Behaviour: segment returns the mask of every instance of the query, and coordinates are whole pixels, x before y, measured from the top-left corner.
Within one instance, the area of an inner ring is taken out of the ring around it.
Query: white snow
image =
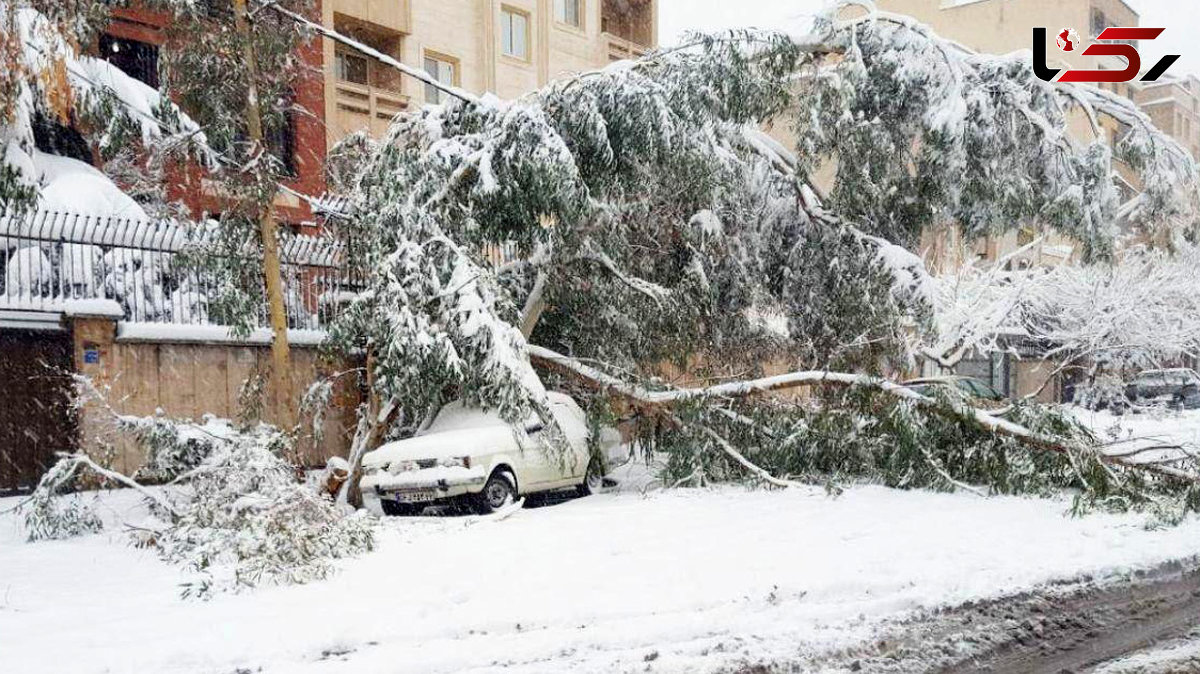
[[[134,200],[122,191],[106,176],[95,168],[75,159],[53,155],[33,150],[30,154],[42,182],[40,208],[46,211],[65,213],[83,213],[94,218],[109,217],[142,221],[148,220],[147,214]]]
[[[1072,406],[1071,411],[1080,421],[1088,426],[1105,440],[1113,440],[1133,438],[1154,438],[1168,442],[1200,446],[1200,411],[1174,412],[1163,410],[1137,414],[1114,415],[1106,411],[1095,412]]]
[[[102,317],[119,318],[124,315],[124,309],[117,301],[108,299],[72,299],[63,302],[63,313],[69,316]]]
[[[255,328],[246,338],[239,338],[232,335],[229,327],[214,325],[200,325],[165,323],[121,322],[118,326],[117,337],[118,341],[137,341],[206,343],[271,344],[273,332],[267,328]],[[289,329],[288,338],[290,344],[300,346],[320,346],[325,340],[328,334],[320,330],[305,330]]]
[[[835,499],[816,488],[770,492],[730,488],[714,490],[625,491],[517,513],[506,520],[422,518],[386,521],[377,552],[341,564],[342,572],[325,583],[219,596],[207,602],[180,600],[178,583],[190,578],[147,551],[129,547],[117,526],[106,533],[66,542],[22,543],[13,514],[0,515],[0,672],[231,672],[241,668],[265,672],[706,672],[749,660],[786,658],[870,638],[878,621],[916,609],[1017,592],[1051,580],[1117,574],[1194,554],[1200,523],[1193,519],[1178,528],[1150,532],[1140,516],[1098,515],[1071,520],[1066,500],[995,498],[856,488]],[[142,516],[134,495],[121,491],[101,499],[107,520]],[[16,501],[0,499],[0,513]]]
[[[1200,640],[1187,643],[1182,643],[1160,648],[1156,648],[1127,657],[1101,666],[1092,672],[1095,674],[1178,674],[1194,671],[1200,661]]]

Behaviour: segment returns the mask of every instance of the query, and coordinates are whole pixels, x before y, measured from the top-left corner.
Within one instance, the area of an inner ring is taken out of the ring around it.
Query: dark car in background
[[[1131,407],[1164,407],[1180,410],[1200,409],[1200,376],[1194,370],[1186,368],[1143,371],[1125,386],[1125,396]]]
[[[996,407],[1007,400],[1006,396],[985,382],[971,377],[959,376],[942,376],[910,380],[903,383],[905,387],[923,395],[931,395],[936,388],[940,387],[956,389],[970,400],[980,404],[984,407]]]

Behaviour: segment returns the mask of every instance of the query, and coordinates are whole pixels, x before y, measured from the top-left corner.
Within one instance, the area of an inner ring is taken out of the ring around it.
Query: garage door
[[[73,451],[77,445],[76,418],[71,402],[72,345],[69,335],[63,332],[0,329],[0,492],[31,489],[46,469],[53,463],[55,452]]]

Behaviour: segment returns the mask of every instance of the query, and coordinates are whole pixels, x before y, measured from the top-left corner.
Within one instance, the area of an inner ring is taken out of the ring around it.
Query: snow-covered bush
[[[937,280],[934,307],[936,328],[924,354],[947,367],[952,367],[971,350],[1002,351],[1001,335],[1018,334],[1045,346],[1043,357],[1059,371],[1074,370],[1083,374],[1076,401],[1094,407],[1125,400],[1124,384],[1141,371],[1182,363],[1200,351],[1200,280],[1195,271],[1200,262],[1200,247],[1183,241],[1170,250],[1131,246],[1112,260],[1015,270],[1006,269],[1009,259],[990,265],[969,264]]]
[[[332,561],[371,550],[374,545],[374,523],[365,512],[349,514],[335,507],[329,496],[297,481],[296,469],[280,458],[280,451],[287,445],[284,437],[263,427],[254,433],[235,435],[229,442],[218,443],[211,454],[189,475],[185,499],[174,498],[177,513],[171,526],[155,535],[155,544],[164,558],[204,575],[204,579],[187,585],[187,592],[203,595],[214,590],[247,588],[267,584],[303,583],[326,578],[333,570]]]
[[[270,426],[258,425],[249,430],[236,430],[227,422],[207,418],[203,427],[158,416],[147,419],[120,417],[117,425],[131,432],[147,449],[146,477],[172,483],[154,491],[127,477],[101,467],[83,454],[64,456],[45,476],[27,504],[22,506],[30,541],[94,533],[102,528],[100,520],[72,491],[80,469],[90,470],[106,481],[140,490],[158,524],[137,526],[132,535],[135,545],[156,549],[163,559],[202,575],[199,580],[185,583],[184,596],[205,596],[216,591],[237,590],[267,584],[303,583],[325,578],[335,569],[332,561],[371,550],[374,545],[374,521],[364,512],[349,512],[338,507],[320,486],[301,482],[296,467],[286,461],[291,439]]]
[[[145,449],[146,461],[134,476],[141,481],[164,482],[173,480],[195,469],[211,456],[216,446],[228,442],[237,432],[225,421],[207,415],[202,425],[181,424],[160,414],[153,417],[120,417],[117,422],[123,429],[131,433]]]

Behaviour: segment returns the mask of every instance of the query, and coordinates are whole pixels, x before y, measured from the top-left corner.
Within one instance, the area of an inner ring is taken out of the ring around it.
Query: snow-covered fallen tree
[[[670,390],[668,372],[685,372],[689,380],[729,382],[717,395],[669,396],[651,406],[621,396],[640,420],[639,432],[700,470],[712,455],[771,483],[788,482],[776,469],[811,480],[866,478],[903,486],[955,488],[971,481],[1004,493],[1070,487],[1106,503],[1184,502],[1195,481],[1189,467],[1149,475],[1106,459],[1094,440],[1048,410],[1018,409],[1015,420],[962,410],[963,401],[880,400],[861,385],[827,387],[910,370],[935,335],[936,286],[912,251],[923,229],[951,217],[971,236],[1033,221],[1079,241],[1090,260],[1111,255],[1118,225],[1165,240],[1180,240],[1195,226],[1197,173],[1189,154],[1159,132],[1131,103],[1084,86],[1048,84],[1034,77],[1026,57],[971,54],[905,18],[843,6],[819,18],[812,34],[800,38],[756,31],[696,37],[686,45],[568,79],[512,102],[467,97],[399,117],[384,142],[367,148],[356,138],[359,170],[350,184],[342,230],[365,249],[371,285],[334,327],[336,345],[367,352],[373,400],[362,416],[353,459],[383,436],[414,433],[448,398],[464,398],[516,419],[544,405],[544,382],[591,394]],[[1140,173],[1148,189],[1122,205],[1111,150],[1102,137],[1079,141],[1067,129],[1072,114],[1120,120],[1127,128],[1114,153]],[[751,384],[769,369],[809,371],[810,396],[765,397]],[[764,122],[794,127],[798,147],[787,149],[759,130]],[[837,443],[818,433],[822,423],[838,427]],[[1006,471],[1024,457],[1026,480]],[[496,264],[497,244],[517,252]],[[833,161],[832,186],[817,179]]]
[[[117,427],[139,440],[146,451],[146,467],[134,478],[112,470],[83,453],[64,455],[41,480],[30,498],[22,505],[25,529],[30,541],[65,538],[99,531],[104,525],[86,498],[75,492],[82,486],[115,486],[141,491],[153,521],[127,525],[133,544],[154,548],[165,561],[176,563],[197,574],[198,579],[184,583],[184,596],[206,597],[212,593],[275,584],[305,583],[325,578],[334,570],[333,561],[373,549],[374,521],[363,512],[350,514],[337,507],[321,486],[300,482],[297,468],[282,457],[289,455],[289,438],[265,424],[242,430],[225,421],[210,419],[199,425],[158,416],[150,418],[115,417]],[[147,479],[163,486],[149,487],[143,481]]]

